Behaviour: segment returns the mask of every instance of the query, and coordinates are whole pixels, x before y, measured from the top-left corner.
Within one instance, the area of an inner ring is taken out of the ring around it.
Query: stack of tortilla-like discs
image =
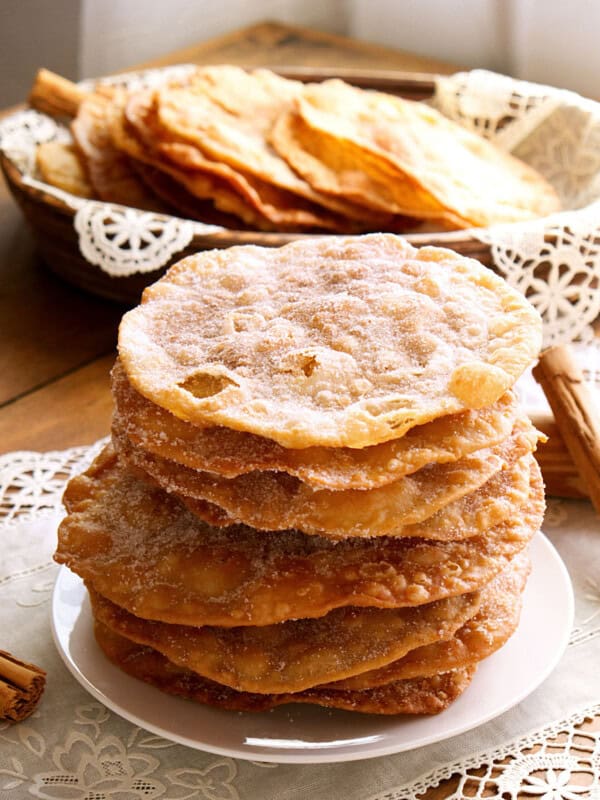
[[[86,473],[71,480],[64,498],[69,514],[61,524],[56,558],[82,576],[89,588],[99,646],[125,671],[164,690],[228,709],[259,710],[294,701],[376,713],[437,713],[466,688],[479,662],[499,648],[516,629],[529,565],[526,546],[540,526],[544,507],[542,482],[533,454],[538,434],[518,407],[511,387],[540,349],[540,318],[523,297],[478,263],[441,248],[416,249],[389,233],[359,237],[304,240],[276,249],[241,247],[202,253],[181,261],[144,293],[142,304],[123,317],[113,381],[115,411],[112,442]]]

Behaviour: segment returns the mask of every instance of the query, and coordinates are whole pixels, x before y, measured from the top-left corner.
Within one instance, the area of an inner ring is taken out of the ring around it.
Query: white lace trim
[[[540,171],[557,189],[564,207],[577,210],[560,213],[539,221],[470,230],[469,234],[490,245],[494,267],[512,285],[524,293],[543,317],[545,345],[552,345],[576,340],[589,341],[593,338],[592,323],[600,312],[600,105],[570,92],[516,80],[481,70],[438,79],[434,103],[444,114],[494,141]]]
[[[493,140],[505,150],[512,150],[529,132],[537,127],[560,103],[564,93],[546,86],[516,80],[484,70],[474,70],[437,79],[433,103],[446,116],[484,137]]]
[[[65,128],[59,125],[51,118],[32,109],[26,109],[9,116],[0,122],[0,150],[25,175],[33,174],[35,167],[35,150],[39,144],[55,140],[69,140],[69,133]],[[41,188],[46,188],[46,184],[41,184]]]
[[[91,447],[77,447],[62,451],[54,451],[43,453],[31,451],[19,451],[0,455],[0,526],[55,513],[60,508],[62,495],[66,482],[85,468],[105,444],[108,439],[102,439]]]
[[[585,720],[600,716],[600,704],[593,704],[568,717],[531,732],[515,741],[443,766],[407,785],[370,796],[367,800],[420,800],[419,795],[453,776],[459,776],[458,787],[443,800],[462,800],[466,797],[496,799],[515,798],[519,792],[538,796],[543,795],[549,800],[560,800],[570,798],[569,792],[600,800],[600,731],[583,730],[579,727]],[[575,773],[584,774],[587,780],[585,786],[572,784],[569,779]],[[560,740],[560,752],[556,754],[557,739],[562,733],[566,738]],[[558,769],[565,782],[561,784],[556,775]],[[536,752],[526,752],[535,748]],[[543,772],[542,778],[536,775]]]
[[[592,325],[600,313],[600,201],[577,212],[564,212],[533,223],[497,226],[487,229],[474,229],[471,234],[490,245],[495,267],[507,282],[523,293],[540,313],[544,323],[544,344],[548,346],[569,343],[575,340],[591,343],[595,337]]]
[[[82,204],[75,216],[74,225],[79,237],[79,248],[87,261],[102,268],[108,275],[124,277],[139,272],[153,271],[168,263],[172,256],[181,251],[189,244],[197,230],[197,223],[151,212],[143,212],[127,207],[92,201]]]

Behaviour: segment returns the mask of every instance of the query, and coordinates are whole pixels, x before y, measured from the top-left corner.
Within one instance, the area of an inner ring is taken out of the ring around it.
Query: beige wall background
[[[81,20],[81,3],[77,0],[49,0],[45,3],[38,0],[0,0],[0,108],[20,102],[26,95],[38,66],[45,66],[72,79],[78,78],[80,68],[79,51]]]
[[[36,69],[42,64],[73,79],[101,75],[249,24],[268,19],[302,25],[439,58],[467,67],[484,67],[530,80],[562,86],[600,100],[600,2],[593,0],[456,0],[0,0],[0,105],[7,106],[24,98]]]

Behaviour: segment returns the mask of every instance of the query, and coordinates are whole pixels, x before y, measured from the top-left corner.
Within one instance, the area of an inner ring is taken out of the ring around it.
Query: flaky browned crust
[[[275,120],[305,88],[302,83],[285,79],[267,70],[246,71],[235,66],[222,66],[214,68],[207,67],[198,71],[187,86],[161,88],[154,94],[157,119],[161,127],[161,135],[168,144],[184,143],[208,158],[244,175],[249,182],[271,187],[271,218],[273,222],[285,223],[286,208],[292,215],[289,221],[306,225],[350,231],[357,223],[362,230],[384,226],[391,215],[375,214],[348,201],[320,192],[290,167],[271,146],[268,137]],[[181,165],[189,169],[190,162],[182,151]]]
[[[359,89],[339,80],[305,84],[265,69],[245,70],[234,65],[200,66],[178,79],[166,81],[153,88],[118,88],[100,80],[92,93],[44,69],[39,72],[29,99],[34,106],[52,115],[74,116],[73,133],[96,198],[149,210],[182,214],[189,218],[257,231],[357,233],[366,231],[411,232],[445,231],[480,225],[534,219],[558,210],[557,192],[536,171],[477,134],[442,116],[427,104],[410,102],[391,95]],[[67,181],[65,190],[81,195],[82,182]],[[55,169],[43,176],[53,186],[55,176],[65,183]]]
[[[108,658],[127,673],[166,692],[208,705],[229,710],[257,712],[292,703],[307,703],[371,714],[435,714],[444,710],[466,689],[476,668],[469,667],[425,678],[394,682],[382,687],[358,691],[335,691],[317,688],[293,694],[263,694],[240,692],[205,678],[170,662],[156,650],[135,643],[115,633],[100,622],[95,623],[96,640]]]
[[[113,444],[133,464],[146,472],[167,491],[177,493],[190,510],[201,515],[202,511],[195,506],[195,500],[212,503],[223,509],[232,522],[241,522],[261,530],[297,529],[309,534],[328,536],[337,539],[352,537],[403,536],[403,527],[423,522],[446,506],[476,491],[497,474],[534,449],[537,442],[537,433],[528,420],[518,419],[511,436],[494,448],[484,448],[448,464],[430,464],[409,475],[373,489],[330,490],[313,488],[285,472],[255,471],[229,479],[210,473],[191,469],[147,452],[133,444],[114,421],[113,426]]]
[[[140,180],[130,165],[128,157],[116,147],[112,139],[110,129],[110,119],[117,102],[117,97],[107,97],[97,93],[86,95],[79,105],[76,116],[71,125],[71,129],[78,152],[83,162],[90,183],[97,197],[102,200],[143,209],[158,211],[164,211],[164,207]]]
[[[520,617],[523,590],[530,571],[530,563],[527,554],[523,553],[513,559],[509,566],[484,590],[482,604],[478,613],[456,632],[454,637],[415,649],[399,660],[379,669],[366,672],[346,680],[329,684],[327,688],[356,690],[385,685],[393,681],[404,680],[432,675],[476,664],[488,657],[504,645],[517,628]]]
[[[298,617],[320,617],[337,607],[352,606],[387,608],[418,605],[478,589],[493,579],[528,543],[541,522],[544,507],[539,469],[532,461],[531,496],[512,508],[512,517],[467,539],[443,542],[420,538],[396,539],[381,537],[337,542],[292,531],[269,533],[242,526],[214,527],[196,518],[171,494],[167,494],[118,461],[114,453],[106,449],[85,473],[71,480],[64,496],[70,513],[60,525],[56,561],[63,562],[92,585],[95,590],[139,617],[187,625],[217,625],[222,626],[267,625]]]
[[[134,616],[98,594],[88,586],[94,617],[122,636],[157,650],[174,663],[239,691],[270,693],[296,692],[383,666],[402,657],[410,650],[443,638],[448,638],[479,610],[482,594],[475,592],[412,608],[386,609],[349,607],[334,610],[319,619],[294,619],[274,625],[231,628],[185,626],[145,620]]]
[[[337,191],[335,175],[346,176],[352,167],[374,180],[362,197],[368,202],[384,193],[384,201],[378,207],[412,216],[418,208],[421,215],[435,218],[450,214],[465,227],[535,219],[557,211],[560,204],[555,190],[538,172],[484,138],[448,119],[430,106],[373,91],[365,92],[337,79],[309,85],[296,100],[295,109],[302,122],[288,115],[274,142],[281,153],[307,178],[324,190],[323,182],[328,179],[327,188],[334,193],[347,186],[340,179]],[[299,161],[299,153],[306,147],[315,154],[324,153],[324,162],[319,170],[320,157]],[[332,170],[331,151],[335,147],[335,159]],[[298,148],[298,137],[306,143]],[[360,200],[362,195],[351,194],[355,200]]]

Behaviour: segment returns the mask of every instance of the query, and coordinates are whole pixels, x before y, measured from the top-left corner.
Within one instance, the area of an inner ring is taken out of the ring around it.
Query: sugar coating
[[[544,507],[539,470],[532,470],[531,491],[501,503],[503,519],[490,529],[477,529],[478,514],[470,538],[441,542],[420,538],[348,539],[338,543],[323,537],[305,535],[297,531],[270,533],[238,525],[216,528],[199,520],[176,499],[131,470],[107,449],[87,471],[71,481],[64,496],[70,512],[60,526],[56,560],[67,564],[99,593],[139,617],[187,625],[217,625],[225,627],[267,625],[291,619],[323,616],[336,607],[353,606],[388,608],[419,605],[479,589],[493,579],[526,546],[540,524]],[[519,466],[528,475],[527,463]]]
[[[257,471],[229,479],[210,473],[193,470],[134,447],[117,425],[113,423],[113,443],[132,463],[146,472],[168,491],[178,493],[192,511],[198,498],[202,502],[201,513],[206,501],[220,507],[232,521],[241,522],[263,530],[279,530],[295,528],[309,534],[323,535],[335,538],[398,535],[403,526],[422,522],[450,503],[475,491],[510,462],[533,450],[537,441],[537,432],[527,419],[518,419],[512,434],[501,444],[474,452],[456,461],[445,464],[431,464],[410,475],[371,490],[354,489],[339,491],[313,488],[285,472]]]
[[[202,253],[177,263],[165,277],[144,291],[142,304],[125,315],[119,330],[119,354],[129,381],[145,397],[184,420],[203,426],[220,425],[257,434],[292,448],[319,446],[360,448],[401,437],[411,428],[447,414],[490,406],[507,391],[540,350],[542,321],[524,297],[479,263],[440,248],[416,249],[392,234],[373,234],[360,237],[302,240],[275,250],[250,246]]]
[[[215,473],[228,478],[259,470],[283,471],[316,488],[339,490],[355,488],[368,489],[384,485],[416,471],[428,464],[452,462],[474,451],[498,444],[510,434],[517,415],[517,403],[513,393],[508,392],[490,407],[447,416],[413,428],[400,438],[362,449],[351,448],[311,447],[300,449],[286,448],[270,439],[220,426],[203,427],[181,420],[144,397],[131,386],[118,359],[112,371],[112,390],[116,405],[115,416],[116,426],[124,432],[133,444],[149,452],[190,468]]]
[[[353,608],[335,609],[322,618],[292,620],[274,625],[230,628],[185,626],[145,620],[131,614],[89,589],[94,617],[122,636],[157,650],[175,664],[237,690],[261,693],[296,692],[382,666],[400,658],[412,649],[450,636],[478,611],[481,601],[480,593],[474,592],[415,607],[397,609]]]

